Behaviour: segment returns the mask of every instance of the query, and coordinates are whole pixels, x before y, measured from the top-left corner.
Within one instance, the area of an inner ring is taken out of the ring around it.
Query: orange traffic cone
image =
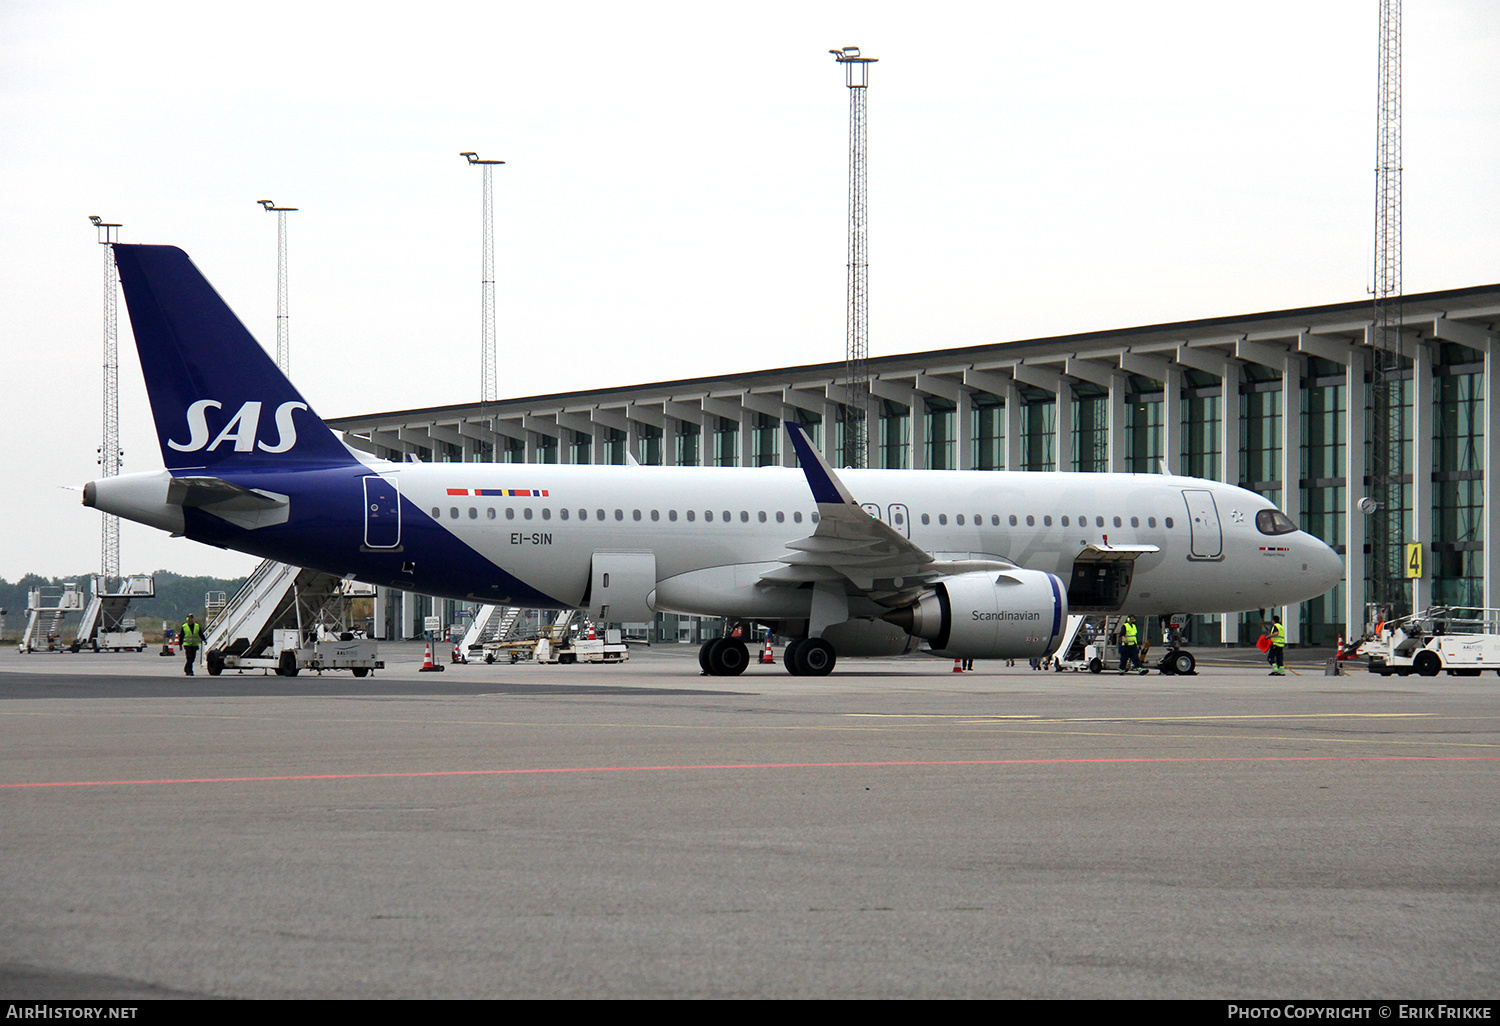
[[[774,664],[775,660],[769,635],[765,641],[765,646],[760,661],[761,664]]]
[[[587,640],[597,640],[596,637],[594,623],[591,621],[588,622],[588,631]]]
[[[424,660],[424,665],[420,668],[420,672],[442,672],[445,668],[441,665],[435,664],[433,660],[431,643],[427,642],[425,649]]]
[[[952,673],[962,673],[963,671],[960,659],[955,659],[953,668]]]

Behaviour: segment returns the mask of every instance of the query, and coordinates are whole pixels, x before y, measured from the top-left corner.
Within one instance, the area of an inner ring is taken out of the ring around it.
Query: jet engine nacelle
[[[1048,654],[1059,642],[1069,613],[1064,584],[1056,575],[1039,571],[1016,569],[961,574],[938,581],[931,592],[911,606],[894,611],[883,618],[928,641],[935,655],[954,658],[1032,658]]]

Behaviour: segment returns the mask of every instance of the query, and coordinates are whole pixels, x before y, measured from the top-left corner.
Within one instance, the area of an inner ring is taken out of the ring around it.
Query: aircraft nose
[[[1319,594],[1330,590],[1344,579],[1345,571],[1343,560],[1335,550],[1320,540],[1309,536],[1312,544],[1306,563],[1308,576],[1317,584]]]

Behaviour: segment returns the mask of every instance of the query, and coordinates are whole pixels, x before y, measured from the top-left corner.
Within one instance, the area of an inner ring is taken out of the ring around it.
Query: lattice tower
[[[287,228],[286,213],[299,209],[278,207],[270,200],[259,200],[260,204],[268,211],[278,213],[278,273],[277,296],[277,363],[283,374],[289,374],[289,328],[287,250]]]
[[[1371,496],[1378,504],[1369,524],[1370,553],[1367,572],[1370,600],[1390,604],[1394,612],[1405,602],[1403,543],[1406,537],[1406,512],[1410,494],[1406,480],[1406,406],[1403,381],[1411,376],[1401,353],[1402,307],[1401,0],[1380,0],[1375,233],[1374,306],[1370,343],[1372,350],[1370,425]]]
[[[95,227],[99,242],[103,248],[103,365],[102,440],[98,455],[102,478],[116,476],[120,473],[118,368],[117,315],[118,276],[112,244],[118,240],[119,224],[106,223],[96,216],[91,216],[90,221]],[[120,538],[118,517],[106,513],[103,517],[101,547],[101,573],[107,587],[120,577]]]
[[[868,285],[866,100],[869,65],[876,62],[875,58],[862,57],[857,46],[829,51],[844,68],[850,102],[849,125],[849,206],[846,335],[846,381],[844,461],[846,466],[861,468],[868,466],[870,448],[869,427],[871,402],[868,367]]]
[[[482,273],[481,280],[482,328],[481,351],[481,402],[491,402],[498,399],[498,378],[496,340],[495,286],[493,238],[492,168],[505,162],[497,160],[482,160],[473,152],[462,153],[469,163],[482,167]]]

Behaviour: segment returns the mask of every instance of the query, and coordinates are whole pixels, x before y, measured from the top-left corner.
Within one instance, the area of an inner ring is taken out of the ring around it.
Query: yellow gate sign
[[[1422,554],[1422,546],[1419,542],[1406,545],[1405,577],[1409,579],[1423,577]]]

